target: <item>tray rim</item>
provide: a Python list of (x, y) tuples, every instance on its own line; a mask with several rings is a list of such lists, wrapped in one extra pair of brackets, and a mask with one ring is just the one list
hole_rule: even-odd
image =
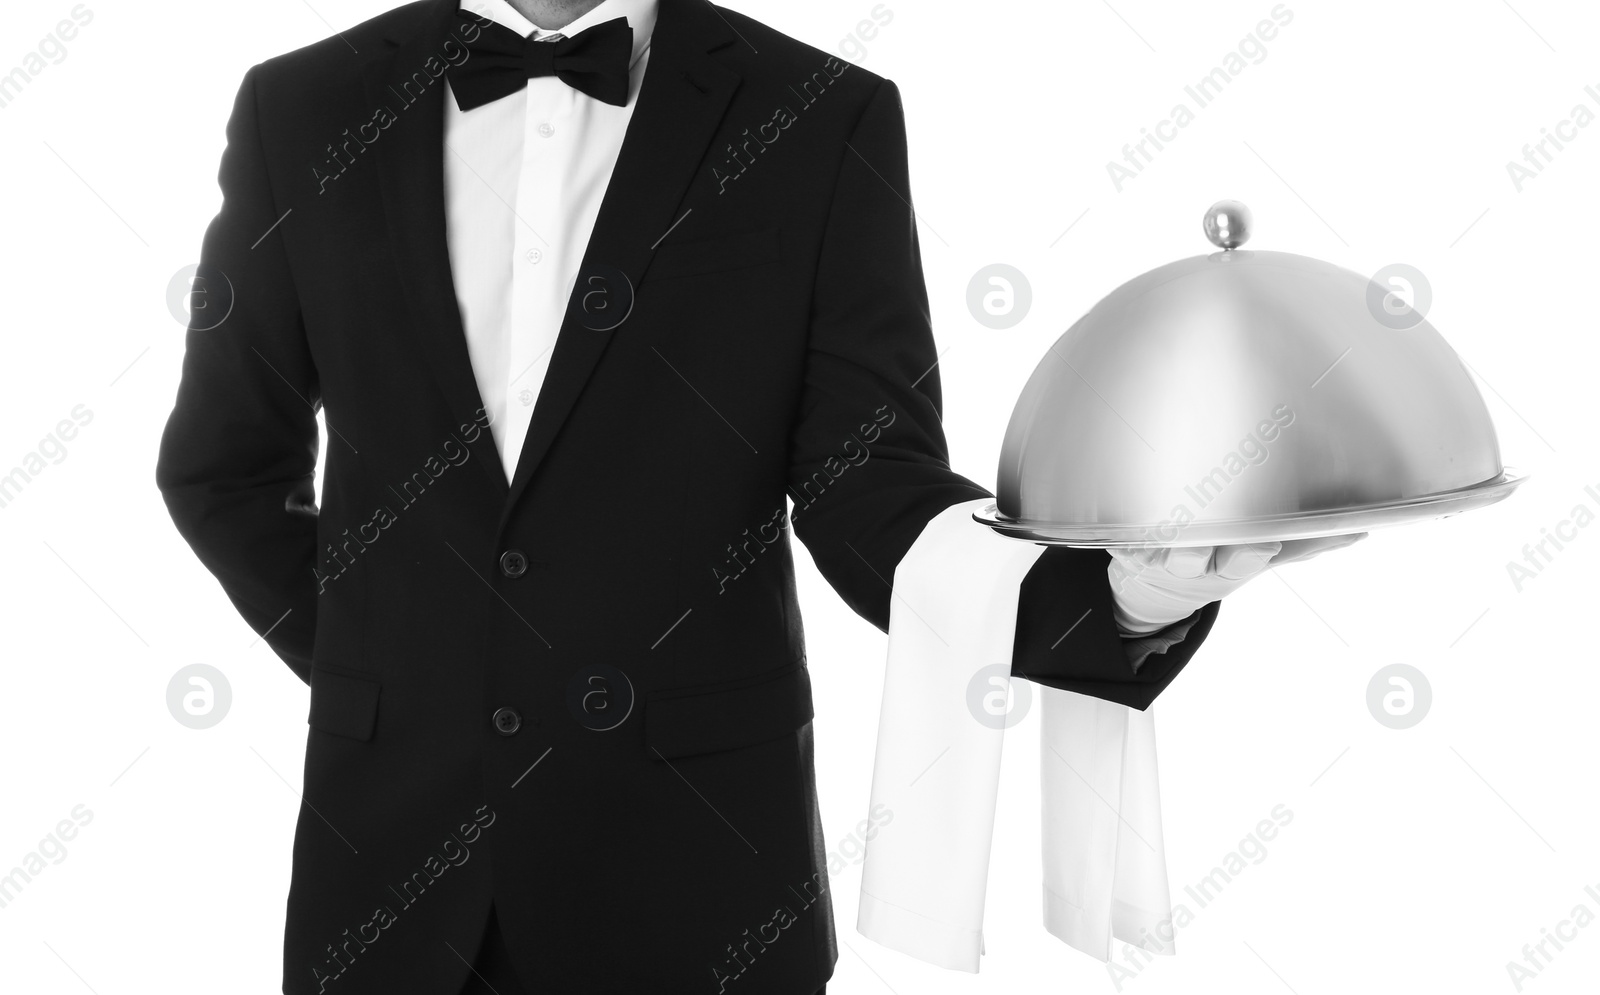
[[(1152, 548), (1220, 545), (1336, 535), (1444, 517), (1496, 503), (1512, 493), (1532, 475), (1503, 464), (1501, 473), (1472, 485), (1411, 498), (1339, 509), (1190, 523), (1173, 540), (1150, 538), (1158, 524), (1138, 523), (1068, 525), (1001, 517), (995, 500), (972, 514), (972, 519), (1005, 537), (1022, 541), (1087, 548)], [(1284, 527), (1283, 534), (1269, 538), (1231, 539), (1225, 537), (1252, 530), (1271, 531), (1275, 525)], [(1440, 512), (1407, 520), (1383, 521), (1385, 515), (1414, 509)], [(1442, 510), (1459, 505), (1454, 511)]]

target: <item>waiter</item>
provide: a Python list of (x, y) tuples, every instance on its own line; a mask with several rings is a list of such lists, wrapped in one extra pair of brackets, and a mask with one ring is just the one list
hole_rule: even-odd
[[(940, 510), (987, 493), (949, 468), (896, 86), (705, 0), (420, 0), (247, 71), (233, 110), (219, 176), (224, 201), (204, 240), (180, 389), (161, 444), (157, 479), (176, 526), (249, 624), (310, 688), (309, 733), (284, 945), (283, 992), (288, 993), (820, 993), (837, 957), (813, 771), (812, 706), (790, 548), (792, 530), (851, 608), (886, 628), (896, 565)], [(1022, 584), (1012, 673), (1143, 709), (1174, 678), (1213, 623), (1219, 598), (1278, 552), (1275, 544), (1143, 561), (1114, 599), (1105, 552), (1049, 549)], [(329, 431), (324, 483), (315, 491), (319, 411)]]

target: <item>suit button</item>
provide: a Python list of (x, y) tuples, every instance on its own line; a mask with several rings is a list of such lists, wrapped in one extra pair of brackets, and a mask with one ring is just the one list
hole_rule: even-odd
[(496, 731), (503, 736), (512, 736), (519, 730), (521, 723), (520, 715), (515, 709), (508, 707), (502, 707), (493, 714), (492, 723)]
[(515, 549), (508, 549), (501, 555), (499, 562), (501, 571), (507, 578), (517, 578), (523, 575), (526, 571), (528, 564), (527, 558), (522, 551)]

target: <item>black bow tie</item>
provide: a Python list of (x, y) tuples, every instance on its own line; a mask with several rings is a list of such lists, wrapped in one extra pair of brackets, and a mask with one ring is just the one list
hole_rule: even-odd
[(569, 37), (553, 41), (537, 41), (521, 37), (515, 31), (496, 22), (485, 23), (483, 19), (464, 10), (459, 14), (481, 30), (478, 38), (467, 45), (468, 58), (448, 70), (448, 79), (459, 106), (464, 112), (524, 89), (529, 78), (554, 75), (571, 87), (595, 99), (618, 106), (626, 106), (629, 87), (629, 66), (632, 50), (632, 30), (623, 16), (604, 22)]

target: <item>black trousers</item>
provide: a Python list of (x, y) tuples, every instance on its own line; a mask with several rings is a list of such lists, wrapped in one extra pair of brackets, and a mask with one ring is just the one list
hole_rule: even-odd
[[(491, 906), (491, 912), (473, 969), (459, 995), (529, 995), (513, 969), (506, 941), (500, 928), (496, 911)], [(825, 986), (817, 990), (816, 995), (825, 995)]]

